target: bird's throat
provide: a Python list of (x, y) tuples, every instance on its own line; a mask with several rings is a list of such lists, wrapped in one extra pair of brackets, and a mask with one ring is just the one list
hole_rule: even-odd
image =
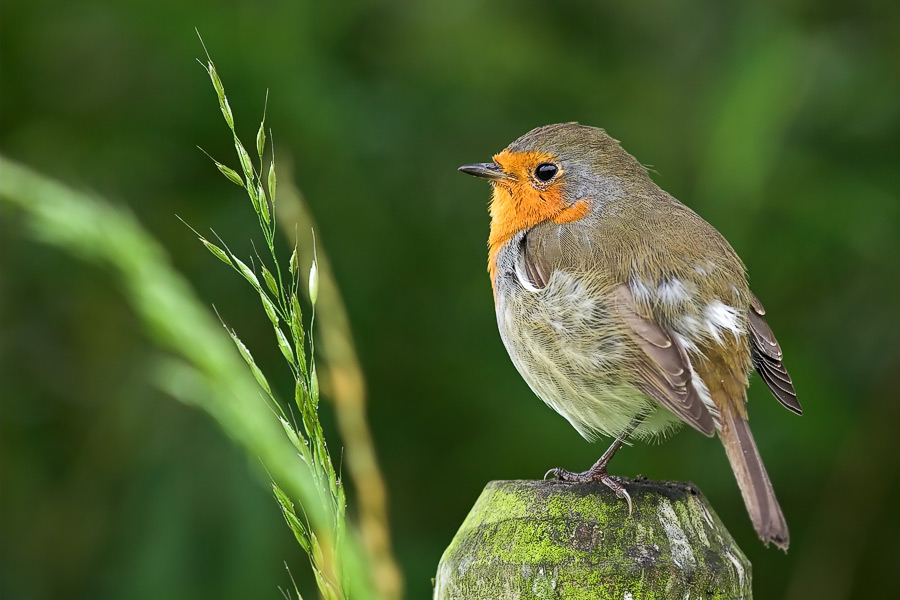
[(513, 236), (547, 221), (552, 221), (560, 224), (574, 222), (589, 214), (589, 203), (582, 199), (570, 204), (565, 198), (563, 186), (556, 186), (543, 191), (535, 189), (528, 184), (512, 181), (494, 183), (492, 200), (490, 206), (491, 222), (489, 240), (489, 253), (488, 268), (492, 283), (496, 289), (497, 261), (498, 253)]

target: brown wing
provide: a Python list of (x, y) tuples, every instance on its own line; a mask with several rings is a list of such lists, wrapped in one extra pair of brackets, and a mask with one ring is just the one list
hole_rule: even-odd
[(796, 397), (796, 393), (790, 376), (782, 363), (782, 351), (770, 327), (763, 318), (765, 310), (758, 298), (751, 294), (751, 310), (749, 314), (750, 333), (753, 365), (774, 396), (778, 399), (781, 404), (796, 414), (802, 414), (802, 408)]
[(642, 352), (638, 367), (641, 379), (637, 387), (643, 392), (660, 403), (694, 428), (708, 436), (712, 436), (715, 431), (715, 421), (692, 384), (691, 365), (686, 351), (666, 329), (653, 321), (639, 315), (636, 311), (633, 297), (627, 286), (619, 286), (615, 291), (617, 313), (626, 325), (626, 331)]
[[(642, 317), (636, 312), (634, 298), (627, 286), (618, 286), (615, 291), (615, 308), (629, 336), (642, 353), (637, 368), (640, 378), (637, 386), (641, 391), (657, 401), (694, 428), (708, 436), (715, 435), (715, 420), (692, 385), (691, 364), (686, 351), (669, 332), (652, 320)], [(565, 253), (564, 246), (569, 239), (563, 236), (549, 236), (543, 231), (534, 231), (521, 240), (519, 275), (526, 277), (531, 285), (540, 289), (546, 286), (549, 279), (548, 274)]]

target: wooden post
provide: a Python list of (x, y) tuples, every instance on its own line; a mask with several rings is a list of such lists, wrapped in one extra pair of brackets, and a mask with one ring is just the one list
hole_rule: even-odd
[(440, 560), (435, 585), (434, 600), (619, 599), (623, 600), (664, 599), (751, 599), (751, 566), (703, 495), (692, 484), (640, 480), (624, 481), (634, 503), (634, 515), (628, 516), (627, 504), (600, 483), (570, 483), (554, 481), (495, 481), (488, 484)]

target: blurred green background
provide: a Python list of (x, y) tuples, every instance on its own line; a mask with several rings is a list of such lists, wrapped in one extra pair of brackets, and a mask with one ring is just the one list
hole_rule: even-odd
[[(175, 215), (200, 228), (213, 227), (238, 251), (248, 253), (256, 221), (241, 191), (224, 180), (195, 145), (223, 160), (234, 155), (207, 77), (194, 58), (203, 55), (193, 27), (199, 28), (220, 70), (243, 136), (251, 141), (269, 88), (268, 120), (284, 165), (288, 159), (318, 221), (318, 234), (343, 291), (368, 383), (370, 420), (390, 494), (392, 531), (409, 598), (428, 598), (438, 558), (487, 480), (540, 477), (549, 467), (587, 468), (605, 447), (585, 443), (568, 424), (535, 398), (511, 365), (496, 331), (486, 260), (488, 186), (455, 172), (459, 164), (484, 160), (535, 125), (572, 120), (604, 127), (640, 160), (654, 168), (656, 182), (716, 225), (741, 255), (782, 345), (805, 410), (802, 419), (787, 413), (756, 380), (750, 394), (753, 429), (792, 530), (790, 553), (763, 548), (752, 530), (719, 442), (684, 431), (661, 446), (636, 445), (615, 458), (614, 473), (694, 481), (704, 490), (753, 564), (756, 598), (850, 598), (894, 595), (897, 551), (900, 444), (898, 288), (900, 277), (900, 5), (889, 2), (517, 2), (230, 2), (10, 0), (2, 3), (0, 141), (4, 155), (129, 207), (168, 250), (175, 265), (237, 331), (273, 379), (284, 370), (256, 295), (201, 247)], [(284, 523), (257, 464), (235, 449), (205, 416), (157, 392), (145, 367), (155, 351), (106, 271), (33, 241), (15, 214), (3, 214), (0, 241), (2, 284), (0, 587), (5, 598), (275, 598), (289, 582), (284, 563), (309, 587), (305, 560)]]

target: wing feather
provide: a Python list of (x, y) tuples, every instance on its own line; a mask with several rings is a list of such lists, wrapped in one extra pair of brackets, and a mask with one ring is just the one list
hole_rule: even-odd
[(694, 428), (708, 436), (712, 436), (715, 431), (715, 420), (700, 397), (692, 382), (692, 367), (687, 353), (676, 338), (663, 327), (651, 320), (641, 316), (636, 312), (634, 299), (627, 286), (619, 286), (615, 291), (617, 312), (625, 325), (627, 333), (642, 352), (637, 369), (641, 379), (637, 385), (640, 390), (660, 403)]
[(763, 318), (765, 310), (758, 298), (751, 294), (751, 309), (749, 313), (749, 319), (751, 338), (752, 361), (755, 368), (767, 386), (779, 402), (788, 409), (797, 414), (802, 414), (802, 408), (799, 402), (790, 376), (782, 362), (782, 351), (771, 328)]

